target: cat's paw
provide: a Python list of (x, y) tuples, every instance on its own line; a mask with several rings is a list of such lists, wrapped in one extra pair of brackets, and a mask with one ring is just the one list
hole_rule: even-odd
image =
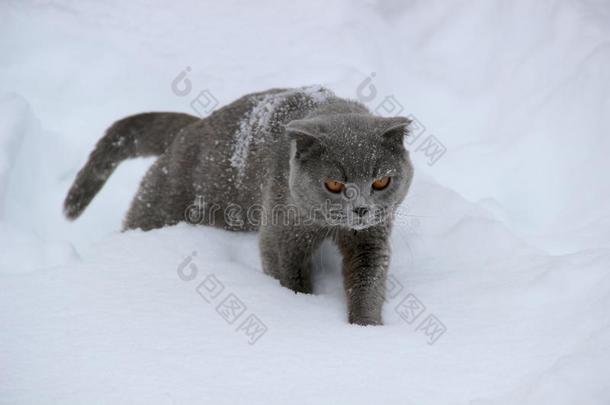
[(306, 282), (302, 280), (288, 280), (282, 279), (284, 280), (280, 280), (280, 284), (285, 287), (290, 289), (296, 293), (309, 294), (313, 294), (313, 288), (311, 282)]
[(350, 314), (349, 317), (349, 323), (352, 324), (363, 326), (378, 326), (383, 325), (383, 321), (382, 321), (381, 317), (371, 317), (361, 316)]

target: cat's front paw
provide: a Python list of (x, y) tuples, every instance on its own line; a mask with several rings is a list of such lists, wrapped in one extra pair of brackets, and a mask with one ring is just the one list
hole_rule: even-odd
[(354, 314), (349, 314), (349, 323), (352, 324), (364, 326), (374, 326), (383, 325), (383, 321), (382, 321), (381, 317), (361, 316)]
[(280, 282), (281, 285), (294, 291), (295, 293), (312, 294), (313, 290), (311, 282), (300, 279), (295, 280), (289, 279), (281, 279)]

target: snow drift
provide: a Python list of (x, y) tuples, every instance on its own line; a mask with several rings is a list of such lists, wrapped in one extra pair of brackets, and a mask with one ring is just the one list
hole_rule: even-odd
[[(610, 185), (604, 176), (609, 172), (610, 6), (600, 1), (480, 2), (268, 2), (261, 4), (99, 2), (5, 2), (0, 7), (0, 233), (0, 399), (8, 403), (83, 402), (94, 399), (103, 402), (309, 403), (490, 404), (607, 404), (610, 400), (610, 279)], [(361, 99), (378, 112), (411, 115), (420, 123), (420, 136), (409, 144), (416, 168), (415, 184), (401, 211), (394, 234), (389, 297), (384, 310), (385, 326), (364, 328), (347, 324), (337, 251), (327, 243), (316, 258), (316, 295), (295, 295), (261, 272), (255, 234), (235, 234), (186, 224), (149, 232), (119, 232), (121, 219), (151, 159), (123, 163), (78, 222), (70, 223), (61, 216), (61, 202), (80, 165), (108, 125), (122, 116), (153, 109), (204, 113), (245, 93), (278, 86), (295, 87), (310, 84), (324, 84), (341, 96)], [(238, 318), (227, 317), (222, 305), (232, 298), (243, 305)], [(184, 71), (189, 85), (178, 93), (172, 91), (172, 81)], [(432, 140), (444, 153), (431, 156), (425, 145)], [(248, 328), (254, 318), (260, 328)]]

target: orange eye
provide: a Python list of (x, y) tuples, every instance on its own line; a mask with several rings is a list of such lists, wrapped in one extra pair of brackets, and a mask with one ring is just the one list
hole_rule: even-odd
[(344, 189), (345, 185), (343, 183), (335, 181), (330, 180), (326, 180), (325, 182), (325, 186), (329, 192), (338, 193), (340, 192)]
[(387, 188), (390, 183), (390, 176), (386, 176), (379, 179), (375, 180), (372, 184), (373, 189), (378, 190), (382, 190), (386, 188)]

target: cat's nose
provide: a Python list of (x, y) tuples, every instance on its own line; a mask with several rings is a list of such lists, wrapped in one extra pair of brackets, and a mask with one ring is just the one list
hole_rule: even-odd
[(357, 207), (353, 209), (353, 212), (357, 215), (361, 217), (367, 214), (368, 212), (368, 208), (366, 207)]

